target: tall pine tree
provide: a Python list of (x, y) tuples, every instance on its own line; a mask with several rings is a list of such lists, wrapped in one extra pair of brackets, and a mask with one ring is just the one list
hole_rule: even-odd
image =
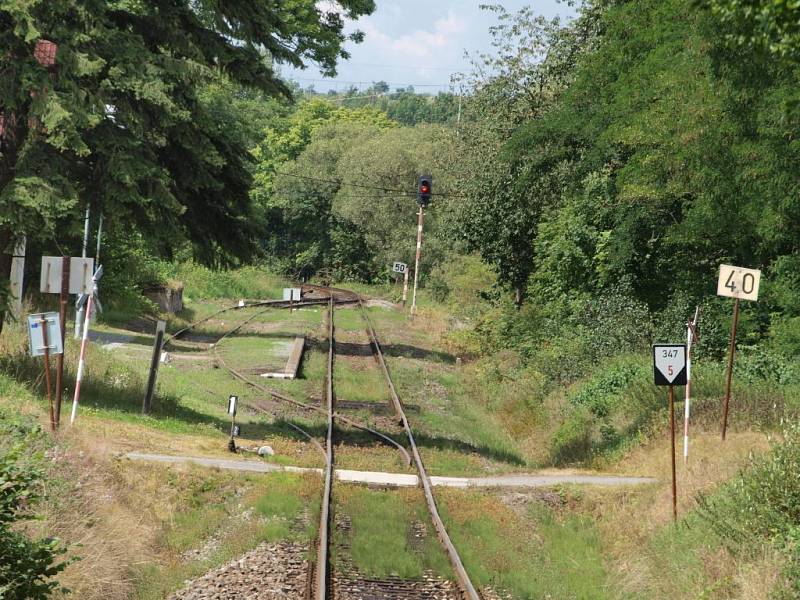
[[(374, 11), (374, 0), (340, 0), (319, 5), (315, 0), (9, 0), (0, 0), (0, 289), (7, 289), (12, 247), (21, 234), (40, 240), (56, 239), (56, 224), (77, 220), (87, 202), (110, 219), (139, 228), (168, 248), (172, 238), (190, 239), (200, 260), (216, 264), (247, 256), (254, 250), (247, 151), (227, 120), (203, 101), (201, 89), (221, 77), (275, 96), (290, 94), (273, 67), (282, 64), (300, 67), (311, 60), (327, 73), (334, 73), (337, 60), (348, 56), (342, 45), (349, 39), (359, 42), (361, 34), (344, 35), (344, 20)], [(54, 64), (49, 68), (38, 52), (49, 49), (46, 40), (58, 45)]]

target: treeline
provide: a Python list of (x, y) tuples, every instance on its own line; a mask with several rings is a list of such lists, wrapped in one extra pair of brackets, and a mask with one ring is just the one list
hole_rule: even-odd
[[(342, 280), (382, 281), (392, 260), (412, 262), (415, 244), (415, 179), (422, 171), (434, 174), (434, 201), (427, 214), (421, 279), (443, 299), (472, 275), (491, 288), (478, 290), (487, 307), (511, 299), (523, 311), (510, 314), (516, 344), (537, 344), (546, 328), (533, 325), (554, 314), (565, 322), (584, 320), (594, 299), (643, 308), (655, 320), (662, 311), (687, 312), (713, 295), (718, 264), (725, 262), (764, 269), (762, 300), (744, 315), (745, 336), (772, 338), (789, 352), (800, 345), (800, 304), (793, 299), (799, 271), (798, 136), (800, 120), (795, 9), (776, 8), (768, 1), (756, 20), (736, 2), (683, 0), (586, 0), (572, 21), (547, 20), (527, 8), (513, 14), (495, 5), (494, 55), (477, 57), (473, 70), (456, 76), (458, 93), (419, 94), (378, 82), (369, 89), (320, 94), (284, 84), (272, 70), (274, 63), (319, 59), (332, 72), (343, 36), (329, 39), (312, 26), (314, 54), (303, 56), (250, 52), (272, 39), (266, 14), (256, 17), (259, 38), (242, 45), (214, 42), (197, 32), (220, 22), (187, 6), (174, 16), (177, 32), (188, 17), (198, 28), (188, 50), (179, 37), (159, 26), (154, 44), (102, 46), (103, 30), (125, 30), (128, 16), (142, 32), (156, 19), (144, 6), (138, 16), (100, 10), (103, 27), (83, 24), (76, 4), (16, 14), (0, 9), (7, 52), (1, 60), (18, 70), (0, 86), (0, 105), (17, 127), (2, 145), (0, 241), (7, 253), (19, 233), (27, 233), (35, 251), (77, 253), (84, 205), (106, 218), (107, 291), (132, 290), (167, 274), (160, 261), (191, 259), (217, 267), (260, 262), (298, 278), (321, 276)], [(35, 40), (47, 34), (59, 41), (58, 73), (49, 73), (29, 57)], [(230, 68), (210, 68), (230, 52)], [(53, 89), (43, 102), (32, 88)], [(165, 47), (177, 58), (165, 67)], [(193, 68), (202, 54), (207, 68)]]

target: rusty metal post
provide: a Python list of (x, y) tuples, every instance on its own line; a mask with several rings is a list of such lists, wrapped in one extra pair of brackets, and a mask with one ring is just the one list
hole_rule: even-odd
[(729, 348), (729, 356), (727, 369), (726, 390), (724, 399), (721, 437), (724, 442), (726, 437), (727, 424), (732, 382), (732, 372), (734, 360), (736, 335), (739, 316), (739, 306), (740, 300), (736, 297), (734, 305), (734, 309)]
[(49, 407), (50, 426), (52, 431), (56, 431), (56, 425), (53, 399), (52, 392), (50, 366), (50, 361), (49, 344), (47, 328), (48, 326), (46, 318), (43, 316), (41, 320), (42, 332), (43, 337), (44, 355), (45, 377)]
[(418, 279), (419, 268), (421, 253), (421, 249), (423, 237), (424, 209), (420, 204), (418, 215), (418, 230), (416, 252), (415, 262), (414, 281), (411, 310), (410, 311), (413, 316), (416, 312), (416, 303)]
[(64, 347), (61, 354), (57, 355), (56, 376), (55, 420), (56, 429), (60, 426), (60, 420), (63, 392), (63, 383), (64, 357), (66, 350), (66, 320), (67, 306), (69, 294), (70, 262), (70, 257), (62, 257), (62, 275), (60, 295), (60, 326), (61, 336)]
[(669, 385), (669, 406), (670, 420), (671, 442), (671, 461), (672, 483), (672, 498), (673, 520), (677, 522), (677, 496), (676, 473), (675, 442), (675, 422), (674, 399), (674, 385)]

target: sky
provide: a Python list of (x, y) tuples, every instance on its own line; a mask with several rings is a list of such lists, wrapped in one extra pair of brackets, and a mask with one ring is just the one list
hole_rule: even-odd
[(353, 85), (363, 90), (376, 81), (386, 81), (392, 89), (413, 85), (416, 91), (434, 93), (449, 90), (450, 75), (455, 72), (468, 71), (469, 61), (465, 56), (465, 52), (472, 54), (491, 52), (491, 43), (488, 28), (496, 22), (494, 14), (480, 9), (479, 4), (499, 3), (512, 12), (529, 4), (538, 15), (567, 17), (573, 15), (575, 10), (556, 0), (376, 0), (377, 8), (373, 14), (348, 25), (348, 32), (357, 29), (367, 34), (362, 44), (347, 42), (346, 47), (351, 54), (350, 60), (339, 62), (336, 79), (323, 79), (318, 70), (311, 66), (305, 70), (282, 68), (282, 73), (286, 78), (296, 80), (304, 89), (313, 85), (318, 92), (326, 92), (331, 89), (342, 91)]

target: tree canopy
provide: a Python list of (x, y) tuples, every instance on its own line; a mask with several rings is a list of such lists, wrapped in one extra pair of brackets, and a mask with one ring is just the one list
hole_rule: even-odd
[[(265, 97), (290, 97), (290, 91), (275, 69), (280, 63), (300, 67), (310, 60), (332, 75), (338, 59), (347, 57), (343, 42), (362, 38), (360, 33), (344, 34), (344, 18), (356, 18), (375, 9), (373, 0), (341, 0), (320, 6), (314, 0), (206, 2), (66, 0), (62, 2), (3, 0), (0, 4), (0, 112), (3, 122), (0, 153), (0, 275), (8, 275), (10, 247), (17, 236), (25, 233), (34, 241), (50, 241), (78, 219), (78, 205), (90, 204), (111, 223), (135, 224), (166, 256), (185, 239), (193, 244), (197, 258), (216, 265), (251, 256), (256, 251), (257, 223), (249, 195), (251, 180), (244, 116), (215, 99), (214, 87), (231, 85), (258, 90)], [(38, 43), (57, 43), (54, 65), (47, 67), (33, 57)]]

